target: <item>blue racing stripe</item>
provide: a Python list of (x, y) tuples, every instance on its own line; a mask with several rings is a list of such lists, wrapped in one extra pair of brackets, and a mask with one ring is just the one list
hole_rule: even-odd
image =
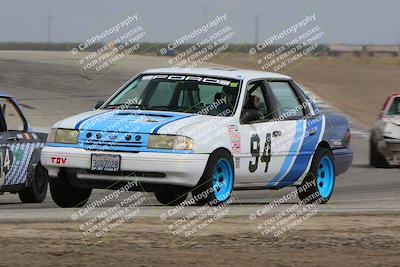
[[(319, 138), (323, 131), (322, 126), (322, 121), (323, 117), (321, 116), (317, 119), (307, 120), (307, 125), (306, 136), (300, 150), (300, 152), (290, 170), (283, 179), (279, 181), (277, 187), (280, 188), (291, 185), (299, 179), (305, 171), (313, 155), (318, 144)], [(313, 135), (308, 134), (311, 130), (315, 130), (317, 134)]]
[(188, 117), (188, 115), (160, 112), (128, 111), (110, 111), (91, 116), (81, 121), (77, 125), (80, 130), (85, 129), (85, 130), (125, 132), (140, 133), (152, 133), (153, 131), (157, 131), (163, 126), (173, 121)]
[(85, 122), (97, 116), (104, 114), (105, 113), (109, 111), (107, 111), (105, 112), (99, 113), (88, 117), (83, 119), (80, 121), (75, 125), (75, 129), (78, 130), (81, 125)]
[[(297, 120), (296, 123), (296, 133), (289, 151), (289, 155), (286, 156), (281, 168), (277, 175), (268, 183), (268, 187), (272, 187), (276, 185), (277, 181), (278, 181), (283, 178), (283, 177), (287, 172), (292, 163), (296, 158), (297, 151), (304, 138), (304, 132), (303, 128), (304, 124), (304, 120)], [(294, 153), (294, 155), (293, 156), (290, 154)]]
[(159, 125), (155, 128), (154, 128), (152, 132), (153, 134), (157, 134), (161, 127), (162, 127), (170, 123), (183, 119), (190, 117), (192, 116), (190, 115), (186, 116), (184, 116), (173, 119), (163, 123)]

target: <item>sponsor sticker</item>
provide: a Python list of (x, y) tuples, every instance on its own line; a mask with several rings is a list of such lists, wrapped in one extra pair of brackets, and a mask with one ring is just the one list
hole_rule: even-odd
[(240, 145), (241, 147), (240, 138), (240, 134), (238, 129), (236, 125), (228, 125), (227, 128), (231, 144), (232, 152), (235, 153), (240, 153)]

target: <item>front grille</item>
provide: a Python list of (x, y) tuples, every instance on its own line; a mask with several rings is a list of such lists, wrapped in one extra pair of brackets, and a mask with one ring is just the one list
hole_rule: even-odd
[(86, 130), (82, 130), (80, 133), (79, 142), (82, 148), (92, 151), (105, 151), (128, 152), (139, 152), (144, 150), (147, 146), (148, 134), (139, 133), (117, 132), (93, 131)]
[(108, 147), (134, 147), (138, 148), (139, 147), (143, 147), (143, 144), (139, 143), (126, 143), (118, 142), (120, 143), (108, 142), (101, 142), (90, 141), (86, 142), (81, 143), (86, 146), (90, 146), (96, 149), (95, 147), (103, 148)]

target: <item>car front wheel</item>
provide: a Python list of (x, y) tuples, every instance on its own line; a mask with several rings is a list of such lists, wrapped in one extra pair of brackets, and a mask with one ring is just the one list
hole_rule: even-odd
[(370, 156), (369, 154), (370, 165), (374, 167), (381, 168), (386, 168), (389, 166), (387, 161), (386, 160), (386, 159), (378, 150), (376, 142), (375, 143), (373, 139), (371, 136), (370, 143)]
[(195, 200), (198, 205), (218, 205), (223, 203), (227, 201), (231, 196), (233, 188), (234, 182), (234, 171), (232, 158), (229, 152), (222, 150), (217, 150), (211, 154), (206, 166), (205, 170), (199, 182), (197, 187), (193, 190), (192, 194)]
[(21, 202), (26, 203), (39, 203), (43, 202), (46, 196), (48, 187), (48, 175), (47, 171), (42, 165), (38, 164), (35, 169), (35, 172), (30, 185), (27, 187), (18, 192)]
[(188, 194), (185, 190), (179, 189), (173, 189), (169, 188), (161, 191), (154, 192), (155, 195), (158, 202), (162, 204), (171, 206), (178, 205), (185, 201), (188, 195)]
[(59, 177), (50, 179), (49, 183), (50, 185), (50, 192), (53, 200), (58, 206), (63, 208), (80, 207), (84, 206), (88, 200), (91, 194), (92, 189), (82, 188), (78, 188), (73, 186), (65, 175), (59, 175)]

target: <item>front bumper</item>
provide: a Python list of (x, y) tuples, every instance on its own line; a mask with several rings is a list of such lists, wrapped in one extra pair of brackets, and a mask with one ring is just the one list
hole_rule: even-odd
[(400, 139), (385, 138), (382, 140), (378, 141), (378, 148), (381, 154), (383, 154), (387, 160), (389, 164), (394, 165), (400, 165)]
[[(73, 173), (77, 179), (91, 180), (116, 181), (131, 181), (136, 180), (141, 183), (152, 184), (179, 185), (177, 186), (193, 187), (197, 184), (204, 171), (209, 155), (207, 154), (181, 154), (148, 152), (130, 153), (122, 152), (106, 152), (89, 151), (79, 148), (55, 147), (45, 146), (41, 152), (41, 164), (48, 169), (50, 177), (58, 177), (61, 169), (67, 169), (69, 173)], [(95, 153), (98, 154), (113, 154), (121, 156), (120, 172), (115, 174), (90, 173), (91, 155)], [(141, 173), (140, 177), (137, 173)]]

